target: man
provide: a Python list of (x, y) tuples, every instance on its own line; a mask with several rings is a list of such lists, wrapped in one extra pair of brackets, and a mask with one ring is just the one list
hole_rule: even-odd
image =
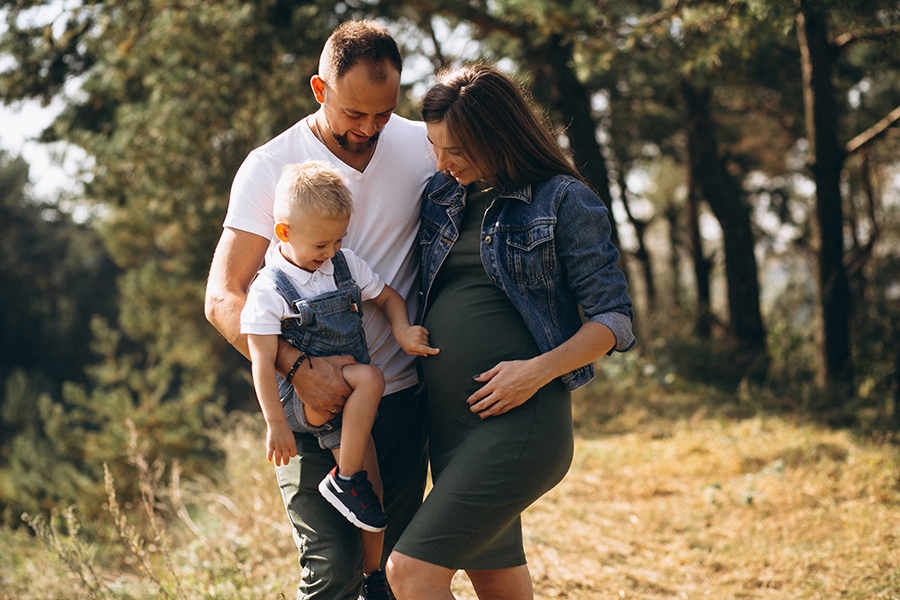
[[(384, 27), (369, 21), (351, 21), (340, 25), (328, 39), (320, 57), (319, 71), (309, 82), (321, 108), (269, 142), (251, 152), (238, 171), (233, 184), (224, 229), (213, 258), (206, 294), (206, 316), (233, 346), (249, 358), (246, 336), (240, 334), (239, 317), (249, 286), (266, 255), (274, 249), (272, 208), (276, 184), (284, 165), (314, 159), (326, 161), (343, 174), (354, 197), (355, 213), (343, 242), (404, 297), (414, 317), (418, 298), (418, 250), (415, 243), (421, 193), (436, 167), (424, 126), (392, 115), (399, 97), (401, 61), (396, 44)], [(423, 402), (412, 358), (404, 353), (394, 341), (386, 318), (368, 304), (362, 311), (372, 362), (384, 371), (386, 387), (373, 430), (384, 487), (384, 506), (389, 520), (383, 556), (387, 555), (422, 501), (426, 469)], [(275, 470), (300, 554), (301, 576), (297, 597), (333, 600), (356, 598), (363, 582), (359, 531), (328, 504), (315, 487), (335, 464), (330, 451), (322, 450), (310, 434), (295, 434), (298, 455)], [(292, 383), (303, 402), (318, 410), (339, 412), (350, 389), (341, 377), (340, 368), (354, 359), (346, 357), (318, 358), (296, 370)], [(381, 571), (364, 585), (364, 598), (391, 598)], [(282, 342), (278, 355), (278, 370), (282, 376), (289, 374), (299, 354)]]

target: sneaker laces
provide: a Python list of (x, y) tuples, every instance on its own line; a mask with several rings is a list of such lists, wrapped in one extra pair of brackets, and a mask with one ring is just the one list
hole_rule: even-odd
[(353, 486), (353, 494), (362, 505), (364, 509), (370, 506), (381, 504), (380, 501), (374, 491), (371, 481), (368, 480), (366, 471), (362, 471), (355, 474), (350, 478)]
[(379, 570), (365, 576), (364, 583), (364, 594), (363, 596), (366, 600), (380, 598), (383, 600), (396, 600), (390, 588), (384, 571)]

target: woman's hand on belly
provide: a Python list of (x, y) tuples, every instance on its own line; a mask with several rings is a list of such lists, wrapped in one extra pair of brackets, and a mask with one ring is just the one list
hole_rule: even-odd
[(499, 363), (491, 369), (474, 377), (476, 381), (486, 383), (467, 399), (471, 411), (483, 419), (489, 417), (499, 415), (523, 404), (552, 379), (536, 367), (536, 360), (503, 361)]
[(542, 387), (557, 377), (595, 361), (615, 346), (616, 337), (607, 326), (600, 323), (588, 321), (568, 340), (550, 351), (526, 360), (500, 362), (489, 370), (473, 378), (486, 384), (466, 400), (472, 412), (483, 418), (502, 414), (522, 404), (530, 398)]

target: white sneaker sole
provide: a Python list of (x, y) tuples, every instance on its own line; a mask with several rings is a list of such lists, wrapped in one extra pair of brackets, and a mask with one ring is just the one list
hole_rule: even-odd
[(349, 521), (357, 527), (366, 531), (375, 533), (384, 531), (387, 527), (374, 527), (359, 520), (354, 513), (343, 504), (328, 484), (331, 477), (327, 477), (318, 484), (318, 489), (323, 497)]

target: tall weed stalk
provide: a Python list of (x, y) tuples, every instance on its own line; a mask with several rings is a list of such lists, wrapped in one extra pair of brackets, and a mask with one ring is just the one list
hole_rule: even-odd
[(69, 508), (61, 514), (54, 510), (47, 519), (40, 515), (32, 516), (26, 513), (21, 517), (32, 529), (45, 546), (61, 560), (71, 571), (77, 575), (91, 599), (103, 598), (104, 584), (94, 565), (96, 549), (93, 545), (83, 540), (80, 534), (81, 525), (75, 514), (74, 506)]
[[(138, 444), (137, 432), (132, 421), (127, 422), (130, 434), (128, 460), (136, 469), (140, 491), (139, 512), (145, 518), (140, 528), (133, 523), (121, 508), (117, 496), (115, 482), (108, 465), (104, 462), (104, 479), (107, 498), (107, 510), (113, 522), (112, 542), (125, 551), (124, 563), (138, 565), (136, 574), (140, 580), (154, 588), (154, 597), (169, 600), (187, 600), (172, 558), (172, 542), (158, 513), (159, 509), (165, 507), (158, 501), (165, 465), (161, 460), (147, 461), (145, 447)], [(97, 549), (81, 532), (81, 525), (73, 505), (62, 514), (52, 513), (49, 517), (22, 515), (38, 538), (78, 577), (91, 599), (121, 598), (121, 591), (111, 578), (101, 576), (96, 561)], [(180, 493), (174, 493), (181, 510), (177, 511), (184, 521), (188, 513), (180, 500)], [(176, 483), (179, 470), (176, 464), (172, 469)]]

